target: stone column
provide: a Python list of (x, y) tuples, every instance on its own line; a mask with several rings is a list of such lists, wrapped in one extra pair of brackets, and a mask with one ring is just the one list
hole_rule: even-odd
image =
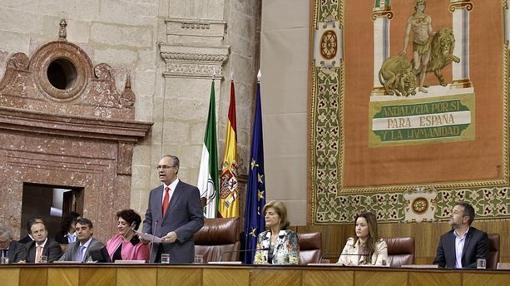
[(469, 13), (472, 10), (473, 6), (470, 0), (450, 0), (449, 11), (452, 12), (453, 24), (453, 31), (455, 39), (455, 45), (453, 54), (461, 58), (459, 63), (452, 62), (452, 81), (451, 88), (465, 88), (472, 87), (472, 84), (470, 80), (469, 69), (469, 26), (470, 22)]
[(372, 18), (374, 22), (373, 28), (374, 38), (374, 53), (373, 58), (374, 58), (373, 81), (373, 89), (370, 95), (384, 95), (384, 89), (379, 80), (379, 72), (384, 61), (386, 59), (390, 56), (390, 20), (394, 17), (388, 0), (377, 0), (373, 9)]
[[(211, 81), (223, 79), (223, 66), (229, 55), (229, 47), (223, 43), (226, 31), (226, 23), (223, 19), (223, 13), (224, 5), (223, 1), (177, 1), (169, 0), (169, 16), (164, 19), (164, 26), (165, 34), (160, 38), (159, 47), (160, 56), (165, 61), (165, 68), (162, 74), (164, 78), (162, 93), (155, 98), (154, 106), (156, 115), (153, 137), (156, 142), (161, 142), (160, 148), (153, 150), (154, 161), (163, 154), (175, 154), (181, 159), (180, 178), (192, 184), (196, 184), (207, 117), (210, 95)], [(216, 107), (218, 119), (218, 108), (222, 90), (220, 82), (216, 82)]]

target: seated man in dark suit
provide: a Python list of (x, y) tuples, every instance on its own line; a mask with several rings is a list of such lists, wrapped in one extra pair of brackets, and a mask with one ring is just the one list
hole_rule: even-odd
[(43, 219), (40, 217), (35, 217), (28, 220), (26, 225), (27, 235), (19, 240), (18, 242), (22, 243), (26, 245), (27, 245), (35, 240), (33, 238), (31, 235), (31, 231), (30, 229), (33, 223), (38, 222), (43, 222)]
[(92, 223), (89, 219), (83, 218), (79, 218), (76, 223), (76, 231), (77, 241), (69, 245), (65, 253), (59, 260), (60, 261), (88, 262), (90, 261), (101, 262), (110, 262), (109, 256), (105, 246), (103, 243), (93, 238), (93, 227)]
[(445, 268), (476, 268), (477, 259), (487, 259), (488, 251), (488, 238), (487, 234), (471, 226), (475, 216), (474, 208), (468, 203), (464, 202), (458, 202), (453, 209), (449, 223), (452, 227), (452, 230), (441, 236), (437, 250), (436, 256), (433, 263)]
[[(30, 235), (34, 240), (26, 245), (28, 253), (27, 258), (27, 263), (39, 263), (52, 262), (59, 259), (62, 254), (60, 246), (57, 242), (52, 239), (48, 238), (48, 233), (45, 226), (44, 222), (40, 221), (32, 221), (32, 225), (30, 227)], [(47, 258), (45, 262), (42, 258), (43, 256)]]
[(22, 263), (26, 261), (27, 252), (24, 244), (18, 242), (12, 239), (12, 235), (10, 229), (4, 225), (0, 224), (0, 256), (2, 259), (2, 263), (5, 263), (5, 259), (7, 259), (8, 263)]

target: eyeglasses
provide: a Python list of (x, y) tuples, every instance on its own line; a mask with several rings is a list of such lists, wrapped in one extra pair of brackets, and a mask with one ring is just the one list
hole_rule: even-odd
[(160, 165), (156, 166), (156, 169), (159, 170), (163, 169), (164, 170), (172, 168), (176, 167), (175, 166), (163, 165)]

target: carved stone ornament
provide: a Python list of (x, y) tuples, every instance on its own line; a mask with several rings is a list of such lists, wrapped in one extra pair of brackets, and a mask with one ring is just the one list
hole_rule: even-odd
[(25, 184), (74, 187), (83, 190), (78, 211), (92, 220), (97, 228), (106, 230), (97, 234), (98, 239), (105, 240), (112, 236), (116, 223), (111, 219), (112, 211), (129, 207), (131, 194), (132, 160), (135, 145), (146, 137), (153, 123), (134, 121), (135, 95), (131, 89), (131, 78), (127, 77), (124, 92), (117, 91), (111, 67), (103, 63), (94, 66), (86, 53), (77, 45), (65, 40), (65, 25), (59, 32), (59, 40), (43, 44), (30, 58), (25, 53), (14, 53), (8, 59), (5, 73), (0, 83), (0, 178), (0, 219), (15, 230), (14, 236), (18, 237), (22, 218), (22, 206)]
[(94, 67), (86, 52), (77, 45), (62, 39), (47, 43), (38, 48), (30, 59), (23, 53), (16, 53), (10, 56), (7, 62), (6, 71), (0, 82), (0, 106), (19, 108), (32, 111), (47, 112), (52, 114), (73, 115), (79, 114), (86, 117), (94, 117), (124, 120), (129, 119), (134, 119), (134, 109), (135, 95), (132, 90), (129, 76), (126, 80), (125, 89), (121, 92), (117, 90), (115, 80), (112, 74), (112, 69), (108, 64), (102, 63)]
[(195, 47), (174, 46), (172, 45), (160, 44), (160, 54), (167, 66), (167, 70), (163, 73), (165, 77), (207, 78), (222, 79), (222, 65), (228, 58), (229, 46)]

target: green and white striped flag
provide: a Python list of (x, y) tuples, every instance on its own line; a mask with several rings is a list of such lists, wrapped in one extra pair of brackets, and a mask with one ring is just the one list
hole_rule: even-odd
[(218, 166), (217, 143), (215, 105), (215, 98), (214, 79), (211, 85), (210, 101), (208, 117), (200, 165), (198, 181), (198, 187), (200, 191), (201, 197), (206, 199), (206, 205), (204, 209), (204, 215), (208, 218), (215, 218), (217, 213), (217, 205), (219, 189)]

